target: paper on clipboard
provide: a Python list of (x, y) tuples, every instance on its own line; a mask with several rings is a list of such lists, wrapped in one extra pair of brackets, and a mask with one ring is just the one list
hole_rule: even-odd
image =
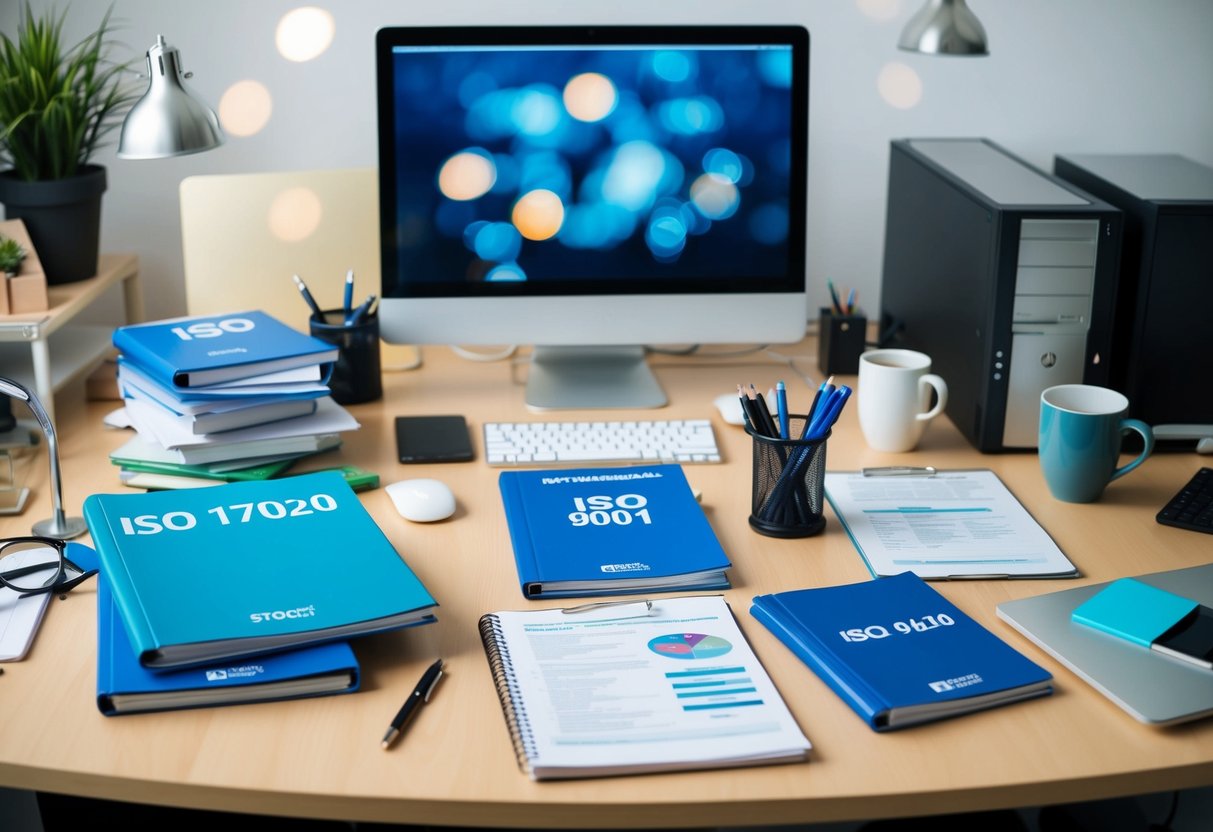
[(825, 495), (874, 577), (882, 577), (910, 571), (925, 579), (1078, 577), (1079, 571), (996, 475), (990, 470), (941, 471), (927, 476), (865, 476), (860, 472), (826, 472)]

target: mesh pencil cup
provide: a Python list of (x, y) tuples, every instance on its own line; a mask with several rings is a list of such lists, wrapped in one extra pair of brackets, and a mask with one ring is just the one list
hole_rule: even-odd
[[(752, 503), (749, 524), (758, 532), (769, 536), (787, 538), (806, 537), (820, 533), (826, 527), (823, 513), (826, 446), (829, 434), (819, 440), (781, 439), (758, 434), (747, 425), (746, 429), (752, 439), (753, 457)], [(799, 436), (805, 423), (805, 417), (791, 416), (789, 435)]]
[(338, 347), (338, 357), (328, 382), (333, 400), (340, 404), (355, 404), (375, 400), (382, 396), (379, 326), (377, 314), (366, 315), (360, 322), (344, 325), (345, 311), (341, 309), (323, 310), (323, 320), (309, 319), (310, 334)]

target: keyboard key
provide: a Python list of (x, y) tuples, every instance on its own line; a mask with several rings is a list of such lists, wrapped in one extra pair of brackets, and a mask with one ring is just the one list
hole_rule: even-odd
[(1180, 489), (1156, 515), (1157, 522), (1189, 530), (1213, 533), (1213, 509), (1209, 509), (1213, 501), (1213, 468), (1204, 467), (1200, 469), (1184, 487)]

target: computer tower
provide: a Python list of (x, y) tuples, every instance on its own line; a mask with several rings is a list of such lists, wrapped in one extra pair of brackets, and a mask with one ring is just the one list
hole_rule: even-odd
[(1068, 154), (1055, 157), (1055, 174), (1124, 211), (1121, 265), (1110, 360), (1110, 385), (1129, 397), (1131, 414), (1153, 426), (1158, 440), (1174, 440), (1174, 444), (1213, 452), (1213, 349), (1209, 348), (1213, 313), (1213, 169), (1175, 154)]
[(1019, 159), (987, 139), (909, 139), (892, 141), (881, 297), (881, 344), (925, 351), (950, 389), (945, 412), (976, 448), (984, 452), (1037, 447), (1040, 392), (1063, 382), (1106, 385), (1122, 221), (1120, 210)]

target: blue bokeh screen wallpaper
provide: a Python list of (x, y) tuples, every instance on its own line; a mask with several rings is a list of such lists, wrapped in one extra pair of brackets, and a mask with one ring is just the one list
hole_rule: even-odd
[(396, 271), (404, 294), (452, 283), (479, 285), (476, 293), (577, 283), (600, 290), (636, 291), (646, 285), (691, 291), (708, 283), (783, 280), (789, 269), (790, 180), (793, 148), (792, 48), (776, 45), (566, 47), (394, 46), (391, 55)]

